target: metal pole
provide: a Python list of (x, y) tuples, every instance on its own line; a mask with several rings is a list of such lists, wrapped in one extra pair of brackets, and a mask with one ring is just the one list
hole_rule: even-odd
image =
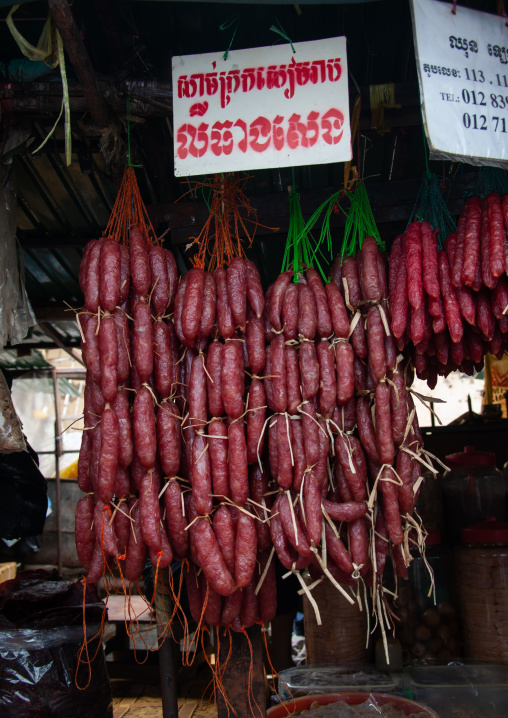
[[(159, 570), (155, 602), (157, 616), (159, 644), (158, 649), (161, 692), (163, 714), (163, 718), (178, 718), (178, 695), (176, 675), (175, 649), (176, 645), (171, 632), (166, 631), (166, 635), (161, 639), (167, 617), (171, 615), (173, 610), (173, 603), (169, 586), (171, 568)], [(152, 566), (152, 572), (155, 579), (155, 568)]]
[(55, 411), (55, 465), (56, 487), (56, 510), (57, 532), (57, 554), (58, 574), (62, 577), (62, 546), (61, 515), (61, 496), (60, 473), (59, 459), (62, 454), (61, 441), (62, 443), (59, 399), (58, 378), (54, 369), (51, 372), (52, 377)]

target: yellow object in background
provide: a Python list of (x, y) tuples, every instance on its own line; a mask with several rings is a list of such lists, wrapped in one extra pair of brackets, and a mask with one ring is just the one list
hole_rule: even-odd
[(508, 418), (507, 405), (505, 395), (508, 391), (508, 356), (506, 353), (501, 360), (490, 354), (485, 355), (485, 387), (482, 405), (490, 404), (488, 405), (497, 404), (501, 406), (502, 418)]
[(71, 479), (77, 479), (78, 471), (78, 460), (77, 460), (71, 464), (60, 472), (60, 478)]

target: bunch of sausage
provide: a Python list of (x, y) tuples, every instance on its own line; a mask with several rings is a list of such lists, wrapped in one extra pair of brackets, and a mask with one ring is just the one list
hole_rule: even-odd
[(390, 305), (392, 313), (392, 329), (401, 350), (406, 346), (419, 378), (426, 379), (430, 387), (434, 388), (438, 375), (446, 375), (457, 369), (470, 375), (483, 367), (484, 355), (489, 352), (500, 358), (508, 346), (508, 284), (506, 275), (508, 271), (508, 195), (502, 196), (492, 193), (482, 199), (473, 195), (466, 200), (458, 222), (457, 232), (450, 234), (439, 251), (436, 235), (427, 222), (410, 224), (405, 234), (395, 240), (390, 256)]
[(104, 238), (87, 246), (79, 275), (86, 301), (80, 317), (87, 370), (84, 431), (79, 464), (79, 485), (86, 494), (78, 503), (76, 521), (77, 552), (87, 572), (87, 581), (96, 582), (109, 564), (131, 581), (139, 579), (148, 554), (154, 566), (167, 567), (174, 558), (183, 560), (190, 608), (195, 620), (240, 629), (274, 617), (277, 605), (274, 554), (289, 573), (308, 569), (316, 579), (324, 575), (335, 584), (357, 585), (361, 579), (378, 586), (388, 553), (402, 576), (406, 574), (403, 549), (405, 526), (414, 509), (420, 477), (421, 438), (410, 393), (411, 372), (402, 363), (391, 332), (386, 264), (373, 238), (367, 238), (357, 256), (333, 263), (331, 281), (324, 284), (315, 270), (282, 273), (264, 295), (256, 267), (250, 261), (235, 257), (228, 267), (209, 272), (195, 268), (186, 273), (178, 285), (174, 256), (156, 245), (148, 246), (139, 230), (131, 230), (129, 249)]

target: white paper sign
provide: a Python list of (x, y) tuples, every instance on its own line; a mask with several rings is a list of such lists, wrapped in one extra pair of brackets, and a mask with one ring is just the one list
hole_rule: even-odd
[(270, 47), (231, 51), (225, 61), (223, 52), (198, 55), (173, 57), (173, 110), (176, 176), (196, 175), (229, 171), (341, 162), (351, 159), (347, 60), (345, 37), (294, 44), (295, 54), (289, 43)]
[(452, 3), (435, 0), (412, 0), (413, 29), (425, 127), (432, 158), (442, 158), (480, 165), (508, 167), (508, 29), (505, 18), (457, 6), (456, 14), (452, 14)]

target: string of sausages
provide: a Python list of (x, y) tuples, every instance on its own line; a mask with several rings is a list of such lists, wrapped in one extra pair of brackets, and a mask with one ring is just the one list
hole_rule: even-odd
[(391, 327), (399, 348), (410, 356), (418, 377), (426, 380), (431, 388), (435, 387), (438, 375), (446, 375), (458, 369), (469, 375), (483, 368), (484, 355), (488, 352), (500, 358), (508, 347), (508, 284), (506, 275), (508, 271), (508, 196), (491, 193), (483, 199), (475, 196), (468, 197), (459, 218), (457, 232), (450, 235), (439, 250), (436, 235), (427, 222), (412, 222), (404, 234), (396, 238), (390, 254), (390, 305), (392, 313)]
[[(132, 229), (128, 248), (104, 238), (87, 244), (79, 275), (86, 306), (79, 315), (86, 366), (85, 425), (79, 463), (79, 486), (87, 494), (79, 500), (76, 512), (76, 544), (89, 582), (96, 582), (114, 564), (130, 582), (140, 578), (148, 554), (154, 567), (168, 567), (175, 557), (183, 561), (190, 611), (195, 620), (239, 630), (273, 618), (277, 609), (274, 555), (289, 573), (294, 573), (311, 599), (311, 590), (300, 573), (307, 568), (315, 582), (327, 578), (352, 601), (344, 586), (370, 585), (376, 602), (382, 601), (381, 577), (388, 554), (400, 575), (407, 576), (409, 530), (418, 524), (412, 517), (421, 479), (421, 463), (427, 464), (409, 387), (413, 375), (397, 350), (392, 332), (385, 259), (371, 236), (365, 239), (357, 256), (334, 262), (330, 282), (324, 285), (316, 270), (282, 272), (264, 295), (256, 265), (240, 257), (211, 273), (194, 267), (179, 281), (173, 255), (155, 244), (149, 247), (140, 230)], [(379, 603), (376, 614), (382, 622), (383, 610)]]

